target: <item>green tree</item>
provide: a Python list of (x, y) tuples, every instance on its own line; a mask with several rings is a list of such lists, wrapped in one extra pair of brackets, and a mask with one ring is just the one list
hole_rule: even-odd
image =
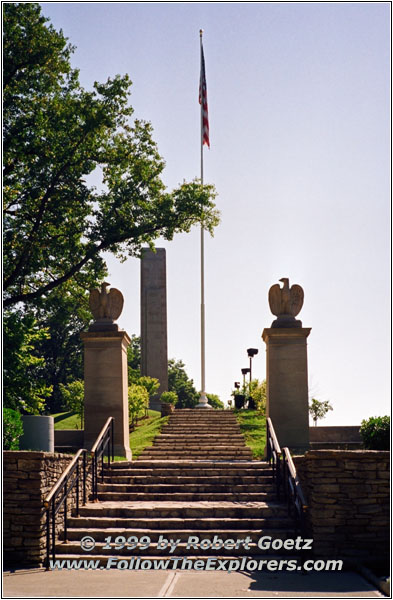
[(360, 432), (365, 448), (372, 450), (390, 450), (390, 416), (383, 416), (381, 417), (371, 417), (368, 419), (362, 420), (360, 430)]
[(215, 409), (225, 409), (224, 404), (220, 399), (218, 395), (214, 394), (206, 394), (206, 395), (208, 399), (208, 403)]
[(3, 399), (4, 407), (29, 413), (38, 414), (43, 411), (46, 402), (52, 391), (52, 387), (48, 385), (44, 377), (45, 361), (37, 352), (37, 345), (48, 337), (48, 332), (45, 328), (39, 327), (33, 315), (24, 315), (21, 310), (11, 312), (5, 311), (3, 322), (3, 340), (4, 344), (3, 367), (3, 384), (4, 394)]
[(178, 398), (176, 392), (170, 391), (164, 391), (161, 395), (160, 399), (162, 404), (169, 404), (176, 405)]
[(128, 380), (129, 384), (138, 382), (141, 376), (141, 338), (133, 334), (131, 338), (130, 344), (127, 349)]
[(143, 415), (148, 405), (149, 397), (147, 390), (144, 386), (132, 383), (128, 389), (128, 403), (129, 415), (130, 427), (133, 428), (135, 427), (137, 423), (139, 418)]
[(19, 450), (19, 439), (23, 432), (23, 425), (20, 413), (9, 408), (3, 408), (3, 450)]
[(318, 419), (323, 419), (326, 415), (329, 410), (333, 410), (333, 408), (328, 401), (320, 401), (314, 398), (313, 397), (309, 406), (309, 412), (314, 422), (314, 426), (316, 426)]
[(64, 408), (74, 412), (79, 416), (80, 420), (80, 428), (83, 429), (84, 413), (84, 381), (76, 380), (66, 385), (60, 384), (60, 392), (62, 397), (63, 403)]
[(175, 391), (178, 397), (178, 401), (175, 408), (194, 408), (198, 402), (199, 398), (199, 395), (194, 387), (193, 380), (189, 378), (185, 370), (185, 365), (181, 360), (171, 359), (168, 362), (168, 387), (169, 391)]
[(258, 379), (253, 379), (248, 385), (247, 389), (247, 393), (248, 397), (253, 399), (257, 409), (261, 412), (265, 413), (266, 409), (266, 380), (259, 381)]
[[(172, 192), (167, 192), (161, 178), (164, 162), (152, 137), (152, 126), (146, 121), (132, 119), (133, 109), (128, 103), (131, 82), (128, 76), (116, 76), (105, 83), (95, 83), (92, 91), (85, 91), (79, 83), (77, 70), (70, 68), (70, 56), (73, 50), (62, 33), (55, 30), (42, 15), (39, 3), (5, 3), (4, 8), (3, 35), (3, 122), (4, 128), (3, 151), (4, 220), (3, 225), (5, 306), (14, 306), (21, 302), (30, 302), (44, 296), (79, 273), (88, 270), (98, 272), (105, 267), (101, 253), (108, 251), (123, 260), (128, 256), (139, 256), (143, 245), (153, 246), (157, 238), (171, 240), (177, 232), (188, 232), (194, 224), (202, 224), (211, 234), (219, 219), (214, 203), (215, 191), (212, 185), (203, 185), (197, 180), (182, 184)], [(88, 184), (86, 176), (100, 168), (102, 173), (103, 189), (96, 190)]]
[(94, 273), (89, 276), (78, 274), (51, 292), (47, 298), (39, 298), (25, 308), (25, 313), (29, 312), (33, 314), (39, 326), (48, 330), (48, 336), (37, 344), (36, 350), (45, 361), (45, 366), (43, 371), (45, 379), (52, 387), (52, 395), (47, 401), (47, 411), (56, 412), (62, 407), (62, 396), (60, 392), (60, 384), (65, 385), (74, 381), (83, 379), (83, 346), (80, 336), (81, 332), (86, 330), (92, 317), (88, 304), (89, 296), (87, 289), (97, 285)]

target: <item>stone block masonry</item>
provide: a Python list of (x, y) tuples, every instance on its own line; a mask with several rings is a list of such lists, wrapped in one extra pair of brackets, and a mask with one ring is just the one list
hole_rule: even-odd
[[(43, 503), (45, 498), (59, 478), (73, 457), (65, 454), (25, 451), (5, 451), (3, 455), (3, 553), (5, 565), (32, 566), (43, 566), (46, 549), (46, 515)], [(63, 513), (62, 508), (58, 516), (59, 528)]]
[(309, 505), (309, 517), (310, 533), (314, 540), (314, 552), (316, 556), (360, 561), (371, 560), (386, 560), (389, 554), (390, 510), (390, 487), (389, 483), (390, 465), (390, 453), (386, 451), (344, 450), (316, 450), (307, 452), (304, 457), (295, 457), (294, 461)]
[(142, 375), (153, 377), (158, 379), (160, 383), (158, 394), (150, 400), (150, 409), (160, 410), (161, 406), (159, 398), (162, 392), (168, 390), (168, 367), (167, 344), (167, 309), (166, 286), (166, 250), (158, 247), (154, 252), (144, 247), (141, 262), (141, 369)]

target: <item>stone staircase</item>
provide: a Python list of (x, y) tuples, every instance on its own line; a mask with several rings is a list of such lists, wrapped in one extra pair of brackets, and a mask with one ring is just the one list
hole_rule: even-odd
[[(136, 461), (112, 463), (105, 471), (103, 482), (98, 485), (98, 503), (89, 503), (80, 509), (80, 516), (69, 518), (67, 542), (58, 542), (56, 549), (57, 559), (98, 559), (105, 565), (109, 556), (129, 560), (136, 557), (155, 559), (163, 558), (190, 557), (206, 559), (213, 556), (228, 557), (263, 556), (273, 551), (258, 548), (258, 540), (264, 536), (283, 540), (294, 537), (293, 524), (288, 517), (286, 504), (277, 502), (269, 465), (265, 462), (252, 460), (251, 452), (246, 446), (235, 416), (229, 411), (195, 409), (176, 411), (150, 448), (146, 448)], [(85, 535), (95, 539), (95, 548), (82, 553), (80, 541)], [(115, 543), (117, 536), (130, 541), (121, 548), (121, 542)], [(171, 548), (168, 540), (176, 541), (176, 547)]]

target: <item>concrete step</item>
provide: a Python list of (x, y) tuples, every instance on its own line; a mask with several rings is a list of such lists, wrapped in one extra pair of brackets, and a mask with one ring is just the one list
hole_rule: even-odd
[(218, 436), (222, 435), (229, 436), (237, 436), (242, 435), (240, 428), (236, 427), (226, 427), (220, 426), (214, 427), (192, 427), (186, 424), (176, 427), (166, 427), (161, 430), (162, 435), (163, 434), (179, 435), (184, 436), (186, 431), (188, 435), (205, 435)]
[(241, 435), (232, 436), (220, 435), (213, 436), (209, 435), (182, 435), (180, 441), (178, 435), (167, 434), (163, 434), (156, 437), (154, 442), (166, 443), (170, 444), (179, 443), (179, 441), (183, 443), (198, 444), (203, 444), (207, 443), (231, 445), (236, 444), (240, 444), (244, 445), (245, 443), (244, 437)]
[(228, 443), (228, 441), (216, 442), (212, 442), (207, 440), (202, 442), (198, 441), (187, 442), (186, 440), (181, 440), (177, 442), (157, 439), (155, 440), (150, 448), (162, 448), (163, 450), (174, 449), (176, 450), (181, 449), (181, 450), (190, 449), (196, 450), (203, 449), (228, 450), (233, 449), (240, 450), (240, 449), (249, 450), (242, 441), (236, 441), (233, 443)]
[(272, 470), (268, 463), (244, 460), (236, 462), (232, 461), (215, 461), (217, 460), (203, 461), (175, 460), (169, 461), (155, 460), (144, 461), (141, 459), (130, 463), (124, 462), (112, 463), (110, 468), (105, 467), (104, 472), (104, 476), (137, 476), (141, 475), (182, 477), (183, 476), (218, 476), (222, 475), (229, 476), (272, 476)]
[(167, 492), (126, 492), (98, 491), (98, 500), (103, 501), (114, 501), (118, 502), (127, 501), (144, 501), (148, 502), (153, 501), (184, 501), (197, 502), (201, 501), (206, 502), (224, 501), (243, 502), (266, 501), (275, 499), (275, 493), (263, 492), (202, 492), (189, 492), (185, 491), (177, 492), (172, 492), (168, 490)]
[[(151, 526), (144, 528), (137, 527), (124, 529), (120, 527), (90, 527), (82, 529), (78, 527), (70, 526), (67, 530), (67, 541), (71, 542), (75, 541), (79, 542), (86, 535), (90, 536), (98, 543), (114, 543), (116, 538), (120, 536), (128, 540), (131, 536), (139, 540), (144, 536), (148, 536), (152, 543), (157, 543), (160, 538), (181, 540), (180, 542), (188, 542), (190, 538), (195, 536), (200, 540), (206, 539), (209, 540), (219, 539), (224, 541), (229, 540), (236, 540), (250, 538), (250, 546), (257, 544), (261, 537), (284, 540), (293, 536), (293, 528), (263, 528), (265, 529), (251, 528), (231, 530), (216, 528), (205, 530), (199, 530), (194, 527), (189, 529), (152, 529)], [(110, 542), (106, 538), (111, 537)], [(122, 543), (120, 540), (117, 545)]]
[(233, 519), (260, 519), (281, 518), (288, 519), (287, 506), (274, 500), (267, 502), (260, 499), (253, 501), (233, 501), (229, 500), (204, 502), (200, 501), (191, 502), (183, 500), (177, 501), (125, 501), (121, 503), (110, 501), (103, 501), (95, 503), (89, 503), (84, 506), (80, 507), (80, 517), (120, 518), (145, 519), (157, 518), (162, 519), (214, 519), (218, 518)]
[(141, 517), (135, 518), (129, 517), (83, 516), (78, 517), (70, 517), (68, 522), (71, 529), (86, 530), (86, 534), (89, 534), (87, 530), (98, 529), (104, 533), (109, 529), (126, 531), (135, 530), (145, 531), (150, 530), (160, 531), (168, 528), (172, 531), (185, 530), (204, 532), (205, 535), (210, 531), (215, 530), (236, 531), (236, 536), (238, 530), (280, 530), (287, 529), (293, 533), (292, 527), (293, 523), (291, 519), (287, 516), (278, 518), (271, 516), (268, 518), (259, 518), (197, 517), (187, 517), (185, 518), (167, 517), (164, 521), (162, 517), (153, 517), (145, 518)]
[[(100, 542), (96, 543), (95, 548), (88, 552), (93, 556), (96, 554), (100, 556), (119, 556), (130, 559), (136, 556), (149, 556), (150, 554), (156, 556), (177, 556), (192, 557), (199, 556), (203, 551), (205, 547), (210, 556), (242, 556), (267, 555), (283, 554), (283, 549), (271, 549), (273, 548), (260, 549), (255, 542), (249, 542), (248, 538), (227, 538), (227, 549), (216, 540), (216, 545), (212, 539), (201, 546), (196, 540), (197, 536), (190, 536), (191, 540), (174, 545), (174, 552), (170, 554), (170, 544), (168, 540), (161, 538), (161, 543), (151, 542), (146, 549), (147, 540), (143, 547), (138, 546), (131, 549), (126, 546), (115, 548), (115, 544), (110, 542)], [(56, 552), (63, 555), (76, 554), (81, 550), (80, 542), (74, 541), (62, 542), (56, 544)], [(202, 541), (206, 538), (199, 538)], [(293, 555), (293, 549), (290, 554)]]
[(238, 461), (251, 458), (250, 454), (246, 453), (222, 453), (208, 452), (198, 451), (194, 451), (187, 453), (186, 451), (180, 452), (171, 451), (144, 452), (137, 458), (143, 460), (153, 460), (157, 459), (164, 460), (171, 460), (184, 458), (188, 455), (193, 457), (197, 460), (203, 460), (206, 458), (214, 458), (215, 460), (226, 459), (238, 460)]
[(209, 457), (209, 455), (216, 456), (221, 456), (231, 458), (237, 456), (252, 456), (250, 448), (233, 446), (219, 446), (215, 447), (209, 446), (195, 446), (178, 444), (177, 447), (172, 448), (170, 447), (161, 448), (158, 446), (150, 446), (143, 451), (147, 454), (159, 454), (161, 451), (164, 455), (169, 453), (174, 454), (188, 452), (190, 456), (197, 456), (201, 455)]
[(266, 476), (251, 475), (241, 476), (236, 475), (228, 476), (224, 475), (206, 476), (187, 475), (177, 476), (166, 475), (164, 476), (159, 476), (153, 474), (149, 475), (121, 475), (105, 476), (103, 483), (110, 484), (149, 485), (156, 484), (179, 485), (186, 484), (203, 485), (207, 484), (216, 485), (253, 485), (257, 484), (264, 485), (268, 485), (272, 484), (272, 476)]
[(237, 484), (233, 484), (207, 483), (203, 484), (190, 482), (179, 484), (153, 483), (145, 485), (141, 484), (123, 484), (115, 482), (116, 483), (98, 483), (98, 492), (132, 493), (131, 494), (137, 493), (152, 494), (162, 493), (169, 494), (175, 493), (194, 494), (208, 494), (212, 493), (234, 494), (243, 493), (241, 494), (252, 493), (274, 493), (274, 485), (249, 484), (245, 485)]

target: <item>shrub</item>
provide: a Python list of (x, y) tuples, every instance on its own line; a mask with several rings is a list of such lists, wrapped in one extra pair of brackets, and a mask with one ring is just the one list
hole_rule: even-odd
[(135, 427), (137, 423), (139, 418), (143, 415), (148, 405), (149, 399), (149, 395), (145, 387), (141, 385), (135, 384), (131, 384), (128, 388), (128, 407), (130, 424), (131, 428)]
[(19, 450), (19, 439), (23, 432), (23, 426), (21, 417), (20, 413), (12, 409), (4, 408), (3, 411), (3, 444), (4, 450)]
[(176, 393), (177, 392), (170, 391), (166, 391), (161, 394), (161, 395), (160, 399), (162, 404), (176, 404), (178, 397)]
[(360, 432), (365, 448), (372, 450), (389, 450), (390, 434), (390, 416), (384, 416), (382, 417), (372, 417), (361, 422)]

